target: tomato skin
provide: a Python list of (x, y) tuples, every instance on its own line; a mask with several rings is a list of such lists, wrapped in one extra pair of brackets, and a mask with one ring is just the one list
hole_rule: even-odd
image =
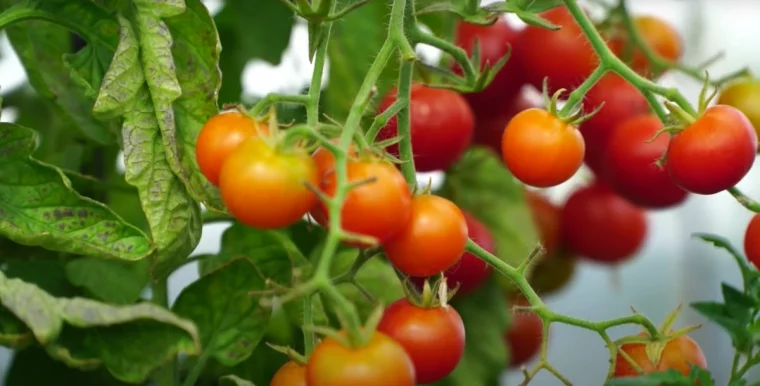
[[(478, 257), (466, 251), (462, 256), (458, 262), (443, 273), (447, 280), (447, 284), (450, 288), (454, 288), (458, 283), (459, 287), (457, 295), (464, 295), (473, 291), (478, 288), (487, 280), (490, 275), (492, 270), (490, 266)], [(496, 250), (494, 241), (488, 228), (469, 213), (463, 211), (467, 226), (468, 237), (485, 250), (493, 254)]]
[(328, 337), (315, 347), (306, 366), (307, 386), (414, 386), (416, 382), (413, 362), (402, 346), (390, 337), (380, 332), (374, 332), (368, 344), (359, 348), (346, 347), (333, 338)]
[[(672, 62), (676, 62), (680, 60), (683, 54), (683, 43), (679, 33), (673, 26), (659, 18), (651, 16), (639, 16), (634, 18), (634, 23), (643, 41), (656, 53), (664, 59)], [(633, 49), (631, 52), (631, 57), (628, 61), (629, 66), (641, 75), (646, 76), (653, 76), (653, 70), (640, 49)], [(608, 40), (608, 45), (612, 51), (619, 57), (623, 57), (625, 53), (625, 48), (629, 40), (627, 32), (623, 32)]]
[(274, 229), (291, 225), (300, 220), (317, 201), (316, 195), (306, 185), (319, 186), (319, 177), (317, 167), (307, 154), (297, 152), (279, 153), (259, 138), (251, 138), (240, 144), (225, 161), (220, 172), (219, 187), (222, 198), (230, 213), (239, 221), (248, 226), (259, 229)]
[[(509, 367), (516, 368), (528, 362), (539, 353), (542, 340), (543, 340), (543, 323), (540, 317), (533, 312), (525, 311), (520, 311), (513, 309), (511, 323), (509, 328), (505, 335), (505, 341), (510, 351), (510, 360)], [(530, 305), (523, 297), (519, 297), (514, 300), (514, 305), (525, 307)]]
[(640, 249), (644, 242), (647, 232), (647, 220), (643, 210), (616, 194), (608, 187), (598, 182), (579, 189), (572, 193), (566, 202), (562, 212), (561, 222), (563, 243), (571, 253), (600, 263), (615, 264), (627, 259)]
[(215, 186), (219, 186), (219, 176), (224, 160), (245, 140), (269, 132), (269, 127), (263, 123), (259, 123), (237, 111), (219, 113), (212, 117), (205, 123), (200, 132), (196, 142), (195, 154), (201, 173)]
[(512, 54), (522, 62), (522, 70), (527, 82), (542, 91), (544, 76), (549, 78), (548, 85), (549, 95), (553, 94), (560, 89), (573, 90), (579, 85), (591, 74), (598, 64), (598, 59), (588, 40), (565, 6), (560, 6), (539, 14), (544, 18), (562, 28), (555, 31), (533, 26), (527, 26), (519, 35)]
[(544, 196), (538, 193), (526, 190), (525, 195), (526, 201), (531, 211), (533, 220), (537, 228), (540, 240), (542, 245), (546, 251), (544, 255), (554, 255), (558, 250), (561, 243), (561, 209), (552, 203)]
[(754, 163), (758, 141), (757, 135), (747, 117), (734, 107), (723, 105), (715, 105), (710, 107), (693, 123), (672, 136), (667, 151), (667, 168), (673, 181), (686, 191), (704, 195), (714, 194), (734, 186), (746, 175)]
[[(649, 374), (655, 372), (665, 371), (672, 369), (679, 371), (681, 374), (688, 375), (690, 371), (690, 365), (695, 365), (705, 369), (707, 365), (703, 352), (696, 342), (684, 335), (667, 342), (661, 356), (659, 363), (654, 363), (649, 359), (645, 350), (645, 345), (640, 343), (629, 343), (621, 345), (618, 349), (629, 355), (636, 364), (641, 367), (644, 374)], [(635, 377), (639, 375), (637, 372), (624, 357), (618, 353), (613, 378)], [(641, 336), (647, 336), (644, 334), (638, 334)]]
[[(373, 178), (373, 182), (362, 184), (348, 192), (341, 211), (341, 223), (344, 230), (353, 233), (373, 237), (381, 244), (403, 229), (412, 214), (412, 199), (406, 182), (400, 171), (392, 163), (381, 161), (356, 161), (347, 162), (347, 174), (349, 182), (357, 182)], [(321, 186), (323, 193), (330, 197), (334, 197), (336, 192), (336, 176), (334, 171), (329, 171), (323, 177)], [(320, 201), (312, 208), (311, 215), (322, 226), (328, 226), (328, 209), (324, 203)]]
[(270, 382), (270, 386), (307, 386), (306, 375), (306, 367), (291, 360), (285, 363), (275, 374)]
[(431, 195), (422, 195), (413, 197), (411, 207), (411, 216), (399, 233), (383, 244), (383, 249), (389, 261), (402, 272), (409, 276), (426, 277), (445, 271), (455, 265), (460, 259), (464, 252), (468, 236), (468, 231), (466, 219), (462, 211), (452, 202), (442, 197)]
[(457, 311), (451, 306), (445, 307), (422, 308), (411, 304), (407, 299), (403, 298), (393, 303), (385, 309), (383, 316), (377, 329), (391, 337), (405, 349), (414, 364), (417, 383), (424, 384), (436, 382), (446, 377), (455, 369), (462, 357), (465, 345), (465, 330), (463, 322)]
[[(510, 47), (514, 44), (519, 36), (519, 31), (510, 25), (504, 17), (500, 17), (492, 26), (482, 26), (464, 22), (458, 24), (456, 32), (456, 45), (464, 49), (470, 57), (472, 53), (477, 39), (480, 50), (480, 70), (486, 63), (493, 66), (510, 51)], [(525, 81), (520, 75), (520, 62), (512, 55), (487, 87), (478, 93), (470, 93), (464, 94), (464, 98), (468, 101), (478, 120), (500, 113), (502, 101), (514, 98), (521, 89)], [(463, 73), (459, 65), (455, 63), (453, 67), (454, 72), (460, 75)]]
[(504, 130), (507, 125), (514, 116), (521, 112), (530, 108), (538, 107), (539, 106), (524, 94), (521, 94), (507, 104), (492, 110), (492, 114), (487, 116), (482, 115), (478, 115), (476, 119), (476, 125), (474, 135), (474, 144), (485, 146), (492, 150), (497, 154), (501, 155), (501, 143)]
[(508, 124), (503, 134), (501, 150), (503, 159), (507, 167), (517, 179), (530, 186), (545, 188), (555, 186), (568, 180), (576, 173), (582, 164), (585, 150), (585, 144), (579, 131), (573, 126), (562, 121), (543, 109), (537, 108), (532, 108), (518, 113)]
[(756, 268), (760, 269), (760, 214), (755, 214), (750, 221), (746, 230), (743, 243), (745, 255), (750, 263), (752, 263)]
[[(419, 84), (413, 84), (411, 90), (410, 115), (411, 129), (411, 139), (416, 171), (427, 172), (447, 169), (460, 158), (472, 141), (475, 121), (472, 111), (464, 98), (459, 94), (450, 90), (429, 88)], [(394, 116), (380, 131), (377, 137), (378, 141), (398, 136), (397, 118)], [(378, 112), (385, 111), (396, 99), (396, 90), (392, 90), (381, 102)], [(399, 144), (393, 144), (385, 149), (397, 157), (399, 156)]]
[(606, 176), (611, 185), (616, 192), (633, 203), (645, 208), (658, 209), (668, 208), (682, 203), (687, 197), (688, 193), (673, 182), (666, 169), (655, 164), (666, 152), (670, 141), (668, 135), (664, 133), (656, 138), (653, 142), (649, 142), (664, 126), (656, 115), (642, 115), (625, 121), (616, 127), (610, 138), (605, 155)]
[(760, 136), (760, 79), (745, 79), (731, 84), (721, 91), (717, 99), (717, 104), (728, 105), (736, 108), (745, 114), (753, 126), (757, 134)]

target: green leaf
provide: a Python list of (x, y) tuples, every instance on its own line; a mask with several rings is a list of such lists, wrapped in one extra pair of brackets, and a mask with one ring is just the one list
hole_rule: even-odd
[(227, 0), (224, 7), (214, 18), (222, 45), (220, 65), (224, 77), (219, 95), (219, 100), (224, 103), (236, 103), (240, 100), (242, 93), (242, 73), (247, 63), (254, 59), (262, 59), (274, 65), (278, 65), (289, 43), (295, 15), (283, 4), (279, 1), (261, 1), (257, 2), (246, 0)]
[(441, 386), (488, 386), (498, 384), (505, 365), (508, 361), (508, 354), (503, 338), (509, 322), (509, 312), (502, 291), (492, 280), (473, 293), (460, 299), (456, 299), (450, 304), (460, 313), (465, 326), (467, 343), (463, 357), (453, 372), (446, 378), (434, 385)]
[[(538, 238), (532, 216), (525, 200), (523, 187), (504, 166), (500, 158), (487, 149), (479, 146), (468, 151), (457, 164), (450, 169), (440, 194), (450, 199), (463, 210), (468, 212), (485, 224), (490, 230), (496, 244), (497, 257), (516, 267), (528, 257), (537, 244)], [(503, 275), (496, 275), (500, 280), (507, 281)]]
[(131, 304), (138, 300), (142, 292), (148, 284), (150, 277), (149, 272), (150, 266), (148, 260), (132, 262), (101, 260), (90, 258), (81, 258), (69, 262), (66, 266), (64, 271), (70, 282), (75, 285), (86, 289), (96, 298), (105, 302), (116, 304)]
[(737, 249), (726, 239), (720, 236), (710, 234), (696, 233), (691, 236), (698, 238), (719, 248), (726, 250), (735, 260), (741, 271), (745, 288), (751, 288), (751, 283), (757, 279), (759, 274), (757, 270), (751, 267), (744, 255)]
[(249, 260), (243, 258), (234, 260), (227, 265), (203, 277), (184, 289), (178, 298), (173, 308), (178, 315), (194, 321), (200, 333), (204, 356), (211, 356), (225, 366), (233, 366), (248, 358), (264, 336), (271, 314), (271, 309), (259, 305), (260, 297), (251, 295), (250, 291), (261, 291), (265, 289), (265, 281), (261, 274)]
[[(80, 78), (86, 70), (97, 77), (110, 60), (109, 48), (115, 47), (118, 26), (112, 18), (100, 8), (86, 0), (26, 0), (19, 2), (8, 0), (0, 0), (0, 5), (6, 9), (12, 4), (16, 4), (8, 12), (17, 11), (18, 15), (4, 20), (23, 21), (23, 25), (13, 25), (5, 29), (10, 41), (26, 70), (30, 83), (55, 109), (57, 118), (66, 122), (65, 126), (77, 128), (85, 137), (99, 144), (115, 144), (117, 126), (112, 122), (101, 122), (92, 117), (91, 111), (94, 101), (94, 94), (81, 86)], [(71, 36), (66, 29), (50, 22), (69, 27), (90, 44), (85, 49), (71, 56)], [(81, 66), (78, 71), (73, 69), (77, 66)]]
[[(20, 255), (6, 262), (3, 269), (5, 274), (8, 278), (16, 278), (36, 285), (46, 292), (56, 296), (73, 296), (80, 295), (80, 291), (68, 281), (65, 270), (66, 264), (65, 258), (54, 252), (45, 250), (41, 248), (28, 247), (27, 250), (38, 250), (46, 255), (43, 259), (35, 258), (28, 255)], [(2, 253), (6, 252), (2, 249)]]
[(249, 381), (243, 379), (235, 375), (227, 375), (220, 378), (219, 382), (221, 386), (255, 386), (255, 384)]
[(130, 260), (138, 260), (150, 254), (152, 248), (146, 236), (136, 228), (126, 223), (112, 211), (104, 205), (80, 195), (71, 188), (71, 183), (60, 170), (40, 162), (30, 157), (36, 142), (34, 131), (12, 124), (0, 123), (0, 210), (0, 234), (17, 243), (32, 246), (40, 246), (51, 250), (97, 257)]
[[(119, 17), (121, 39), (95, 105), (95, 112), (102, 114), (123, 114), (124, 122), (122, 131), (124, 145), (125, 181), (137, 188), (157, 251), (153, 260), (153, 275), (157, 277), (165, 276), (181, 262), (198, 245), (202, 225), (199, 206), (190, 196), (182, 183), (173, 172), (169, 164), (161, 135), (159, 116), (170, 119), (170, 104), (178, 90), (171, 81), (172, 75), (162, 74), (168, 79), (167, 89), (154, 96), (147, 85), (152, 82), (154, 89), (161, 89), (162, 76), (154, 74), (150, 81), (146, 79), (140, 66), (141, 54), (139, 42), (132, 25), (127, 19)], [(167, 43), (157, 38), (156, 44)], [(146, 23), (154, 20), (144, 16)], [(157, 113), (157, 108), (163, 108), (163, 113)], [(159, 51), (152, 55), (161, 55)]]
[[(83, 298), (55, 298), (33, 285), (17, 279), (8, 279), (0, 271), (0, 303), (2, 312), (9, 312), (28, 329), (52, 357), (72, 367), (84, 369), (93, 369), (102, 365), (116, 378), (122, 381), (136, 383), (143, 382), (155, 368), (179, 353), (196, 354), (200, 350), (197, 332), (192, 322), (180, 318), (163, 308), (150, 303), (144, 303), (128, 306), (114, 306)], [(0, 331), (6, 331), (6, 324), (14, 320), (9, 318), (2, 318)]]
[(71, 368), (60, 362), (51, 359), (43, 349), (35, 347), (16, 352), (10, 364), (4, 385), (9, 386), (50, 385), (103, 386), (120, 386), (129, 384), (117, 380), (106, 371), (101, 370), (93, 371), (83, 371)]
[[(403, 290), (393, 267), (385, 260), (375, 257), (364, 264), (356, 275), (356, 283), (373, 296), (377, 302), (372, 302), (354, 285), (349, 283), (340, 284), (338, 288), (344, 295), (354, 303), (362, 319), (366, 319), (375, 309), (378, 302), (383, 305), (387, 305), (405, 296)], [(336, 277), (348, 271), (358, 254), (358, 250), (353, 248), (344, 248), (338, 252), (333, 263), (332, 276)]]
[(26, 347), (34, 341), (34, 336), (21, 320), (9, 311), (0, 307), (0, 345), (18, 349)]

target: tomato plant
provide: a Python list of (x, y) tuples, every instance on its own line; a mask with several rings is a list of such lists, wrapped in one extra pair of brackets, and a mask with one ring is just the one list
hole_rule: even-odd
[[(510, 351), (510, 358), (509, 367), (516, 367), (524, 364), (536, 356), (540, 350), (543, 337), (543, 324), (541, 318), (533, 312), (512, 309), (512, 323), (505, 335), (505, 341)], [(517, 307), (529, 305), (523, 298), (517, 297), (514, 302)]]
[[(644, 15), (635, 17), (633, 21), (634, 26), (641, 39), (641, 43), (654, 52), (660, 58), (672, 62), (680, 60), (683, 54), (683, 43), (680, 35), (675, 28), (660, 18), (653, 16)], [(643, 75), (648, 76), (654, 75), (654, 70), (651, 65), (651, 60), (642, 52), (642, 48), (631, 45), (631, 36), (627, 31), (617, 34), (609, 41), (609, 45), (613, 52), (628, 62), (633, 69)]]
[(717, 100), (717, 104), (727, 105), (735, 108), (744, 113), (752, 124), (756, 132), (760, 135), (760, 108), (757, 107), (760, 100), (760, 80), (754, 79), (741, 79), (729, 85), (721, 90)]

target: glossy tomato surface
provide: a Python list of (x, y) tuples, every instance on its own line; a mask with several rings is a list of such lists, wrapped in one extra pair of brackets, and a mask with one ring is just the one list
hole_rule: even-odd
[[(648, 356), (645, 345), (640, 343), (635, 343), (623, 344), (619, 349), (627, 354), (642, 370), (643, 374), (665, 371), (673, 369), (685, 375), (689, 374), (691, 364), (705, 369), (707, 365), (703, 352), (696, 342), (687, 336), (684, 335), (667, 342), (658, 361)], [(639, 375), (633, 366), (622, 355), (618, 354), (614, 374), (614, 378), (633, 377)]]
[[(513, 309), (511, 323), (509, 328), (505, 335), (505, 340), (510, 352), (510, 361), (509, 366), (513, 368), (518, 367), (526, 363), (538, 355), (543, 337), (543, 323), (539, 316), (533, 312)], [(525, 307), (530, 304), (523, 298), (517, 297), (513, 300), (515, 305)]]
[[(410, 114), (411, 128), (411, 139), (416, 170), (422, 172), (427, 172), (447, 169), (460, 158), (472, 141), (475, 122), (473, 113), (466, 101), (461, 95), (451, 90), (430, 88), (414, 83), (411, 90)], [(393, 117), (378, 133), (378, 141), (398, 136), (397, 118)], [(379, 112), (385, 111), (396, 99), (396, 92), (394, 89), (384, 98), (379, 107)], [(386, 148), (390, 153), (398, 157), (399, 153), (398, 144), (394, 144)]]
[[(487, 280), (491, 272), (491, 267), (478, 257), (466, 251), (455, 265), (448, 269), (444, 272), (449, 288), (453, 288), (458, 285), (459, 287), (457, 294), (462, 295), (469, 293), (476, 289)], [(473, 216), (467, 212), (463, 212), (466, 221), (468, 234), (469, 238), (478, 245), (492, 254), (496, 252), (495, 243), (488, 228)]]
[(668, 208), (681, 203), (687, 198), (688, 193), (675, 184), (664, 167), (656, 164), (664, 155), (667, 150), (670, 140), (668, 133), (660, 134), (654, 141), (649, 142), (664, 126), (656, 115), (642, 115), (627, 120), (616, 127), (612, 134), (607, 147), (604, 159), (607, 179), (612, 187), (623, 197), (640, 206), (653, 209), (659, 209)]
[(389, 306), (384, 313), (377, 330), (386, 334), (402, 345), (413, 362), (418, 383), (425, 384), (436, 382), (449, 375), (458, 364), (464, 352), (465, 342), (465, 331), (462, 319), (456, 310), (452, 306), (425, 308), (418, 307), (412, 304), (406, 299), (400, 299)]
[(307, 386), (416, 386), (416, 381), (413, 362), (402, 346), (394, 340), (381, 332), (375, 332), (368, 343), (364, 347), (355, 348), (347, 347), (333, 338), (326, 338), (315, 348), (310, 357), (306, 367), (307, 381)]
[(485, 146), (491, 149), (497, 154), (501, 155), (501, 147), (502, 137), (505, 129), (512, 118), (519, 113), (530, 108), (538, 107), (537, 103), (533, 102), (525, 93), (521, 93), (516, 97), (494, 110), (493, 115), (484, 116), (478, 115), (476, 121), (474, 140), (474, 144)]
[(317, 203), (317, 197), (307, 185), (318, 186), (319, 178), (317, 166), (307, 154), (297, 149), (290, 151), (277, 151), (258, 138), (251, 138), (240, 144), (226, 159), (220, 172), (219, 189), (224, 203), (232, 215), (243, 224), (258, 229), (271, 229), (289, 226), (300, 220)]
[(703, 115), (699, 117), (691, 124), (672, 136), (667, 151), (667, 168), (673, 181), (686, 191), (704, 195), (714, 194), (734, 186), (748, 173), (754, 162), (758, 145), (758, 137), (747, 117), (736, 108), (725, 105), (715, 105), (707, 108)]
[(756, 132), (760, 135), (760, 79), (743, 79), (731, 84), (720, 92), (717, 100), (717, 104), (729, 105), (736, 108), (745, 114), (753, 126)]
[[(676, 62), (680, 60), (683, 54), (683, 41), (678, 31), (671, 25), (665, 21), (657, 17), (645, 15), (635, 17), (634, 22), (635, 26), (643, 41), (651, 50), (665, 60), (672, 62)], [(626, 57), (626, 45), (631, 43), (630, 37), (626, 31), (623, 31), (608, 41), (608, 45), (614, 53), (625, 61), (636, 71), (640, 74), (646, 76), (656, 75), (653, 71), (643, 52), (637, 48), (630, 50), (630, 57)]]
[(643, 210), (616, 194), (609, 188), (597, 182), (591, 185), (579, 189), (573, 192), (565, 203), (562, 213), (561, 224), (563, 243), (571, 253), (597, 262), (611, 264), (620, 262), (629, 258), (638, 251), (643, 244), (647, 233), (647, 220)]
[(743, 244), (746, 257), (750, 263), (752, 263), (756, 268), (760, 269), (760, 214), (755, 214), (752, 218), (745, 232)]
[(576, 128), (552, 115), (546, 110), (538, 108), (532, 108), (518, 113), (509, 123), (504, 132), (502, 139), (502, 157), (507, 167), (517, 179), (530, 186), (545, 188), (555, 186), (568, 180), (576, 173), (581, 166), (584, 158), (585, 146), (582, 136)]
[(307, 386), (306, 375), (306, 366), (297, 363), (291, 360), (287, 362), (276, 372), (271, 381), (269, 386)]

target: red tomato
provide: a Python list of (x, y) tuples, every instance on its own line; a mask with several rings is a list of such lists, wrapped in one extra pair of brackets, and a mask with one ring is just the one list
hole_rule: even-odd
[(285, 363), (275, 374), (270, 382), (270, 386), (307, 386), (306, 375), (306, 367), (291, 360)]
[(464, 251), (468, 237), (467, 223), (464, 214), (454, 203), (442, 197), (431, 195), (423, 195), (412, 198), (411, 216), (399, 233), (383, 244), (383, 249), (389, 261), (402, 272), (410, 276), (425, 277), (434, 275), (449, 269), (459, 261)]
[[(684, 335), (671, 340), (666, 343), (658, 361), (655, 362), (655, 358), (650, 358), (647, 352), (645, 344), (639, 343), (630, 343), (621, 345), (619, 350), (626, 353), (642, 370), (643, 374), (649, 374), (655, 372), (667, 371), (671, 369), (676, 370), (685, 375), (689, 374), (691, 365), (695, 365), (705, 369), (707, 365), (703, 352), (696, 342)], [(613, 378), (635, 377), (639, 375), (637, 372), (624, 357), (618, 354), (616, 360), (616, 364)], [(643, 332), (640, 336), (647, 336)]]
[(751, 220), (746, 230), (744, 238), (744, 250), (747, 260), (757, 268), (760, 268), (760, 214), (755, 214)]
[[(373, 237), (381, 243), (387, 240), (403, 229), (409, 220), (412, 212), (412, 199), (406, 182), (403, 176), (392, 163), (380, 161), (348, 161), (347, 166), (347, 174), (349, 183), (354, 183), (374, 178), (374, 181), (360, 185), (348, 192), (341, 211), (341, 223), (344, 230), (351, 233)], [(323, 178), (321, 186), (323, 192), (329, 197), (334, 197), (336, 192), (336, 174), (329, 170)], [(320, 201), (311, 211), (312, 216), (321, 226), (328, 226), (328, 210), (325, 204)]]
[(715, 105), (710, 107), (693, 123), (672, 136), (667, 151), (667, 168), (673, 181), (685, 190), (693, 193), (707, 195), (714, 194), (734, 186), (747, 174), (755, 160), (755, 153), (758, 146), (758, 137), (747, 117), (737, 109), (727, 105)]
[(618, 263), (634, 254), (643, 245), (647, 231), (647, 221), (643, 210), (614, 193), (611, 189), (598, 182), (577, 190), (571, 194), (564, 206), (562, 213), (561, 222), (563, 242), (571, 253), (602, 263)]
[[(431, 88), (418, 84), (412, 85), (410, 106), (411, 136), (416, 170), (422, 172), (434, 171), (447, 169), (460, 158), (470, 144), (473, 135), (474, 125), (474, 117), (472, 111), (464, 98), (459, 94), (451, 90)], [(397, 120), (395, 116), (378, 133), (378, 141), (398, 136)], [(379, 108), (379, 112), (385, 111), (396, 99), (396, 90), (392, 90), (382, 101)], [(399, 153), (398, 143), (386, 148), (390, 153), (398, 157)]]
[(538, 108), (532, 108), (518, 113), (507, 125), (502, 138), (502, 157), (507, 167), (517, 179), (528, 185), (545, 188), (554, 186), (565, 182), (575, 174), (582, 164), (584, 156), (585, 146), (582, 136), (576, 128), (552, 115), (546, 110)]
[(525, 195), (527, 203), (531, 211), (533, 220), (537, 228), (540, 240), (542, 245), (546, 251), (547, 256), (557, 253), (561, 243), (561, 209), (552, 203), (544, 196), (536, 192), (526, 191)]
[(669, 176), (666, 169), (655, 164), (666, 152), (669, 144), (669, 136), (665, 134), (660, 135), (652, 142), (647, 142), (664, 127), (662, 123), (656, 115), (643, 115), (625, 121), (616, 127), (610, 138), (605, 155), (605, 162), (607, 179), (611, 185), (621, 196), (642, 207), (656, 209), (667, 208), (682, 203), (686, 198), (688, 193), (676, 185)]
[(529, 83), (541, 91), (544, 78), (549, 77), (548, 86), (550, 96), (560, 89), (571, 91), (579, 85), (591, 74), (598, 64), (598, 59), (592, 47), (576, 22), (565, 6), (560, 6), (539, 14), (544, 18), (562, 28), (555, 31), (533, 26), (526, 27), (520, 34), (514, 48), (514, 54), (522, 63), (523, 75)]
[(538, 107), (539, 106), (524, 94), (517, 95), (517, 97), (501, 107), (493, 110), (493, 114), (487, 116), (477, 115), (474, 139), (475, 144), (486, 146), (491, 149), (497, 154), (501, 154), (501, 143), (504, 130), (507, 125), (514, 116), (521, 112), (530, 108)]
[(258, 123), (249, 117), (237, 111), (223, 112), (212, 117), (204, 124), (197, 139), (195, 151), (199, 169), (212, 184), (219, 186), (219, 176), (224, 160), (246, 139), (256, 137), (261, 133), (265, 134), (269, 132), (269, 127), (264, 123)]
[(315, 348), (310, 357), (306, 367), (307, 381), (307, 386), (414, 386), (416, 382), (413, 362), (402, 346), (394, 340), (381, 332), (375, 332), (365, 346), (357, 348), (346, 347), (334, 338), (327, 337)]
[[(664, 59), (674, 62), (680, 60), (683, 54), (683, 42), (677, 30), (673, 27), (663, 20), (652, 16), (639, 16), (634, 19), (635, 25), (644, 43), (648, 46), (656, 53)], [(608, 44), (613, 53), (627, 61), (631, 68), (640, 74), (645, 76), (649, 76), (653, 75), (653, 69), (643, 53), (640, 49), (632, 49), (630, 60), (626, 60), (625, 53), (626, 45), (631, 44), (627, 32), (623, 31), (609, 39)]]
[[(540, 317), (533, 312), (519, 311), (513, 309), (511, 323), (509, 328), (505, 335), (505, 340), (510, 352), (510, 361), (509, 366), (514, 368), (523, 365), (529, 361), (539, 353), (542, 340), (543, 340), (543, 323)], [(525, 307), (530, 305), (525, 299), (518, 297), (515, 301), (514, 305)]]
[[(456, 33), (456, 44), (471, 55), (477, 39), (479, 46), (481, 70), (486, 63), (493, 66), (503, 57), (510, 52), (510, 48), (519, 35), (518, 31), (509, 24), (505, 18), (501, 17), (492, 26), (482, 26), (463, 22), (458, 25)], [(510, 58), (497, 74), (488, 87), (477, 93), (469, 93), (464, 95), (475, 113), (478, 121), (482, 118), (499, 114), (505, 100), (513, 99), (518, 93), (524, 84), (524, 80), (520, 73), (520, 67), (519, 62), (515, 56), (510, 54)], [(454, 69), (455, 73), (462, 75), (462, 69), (455, 62)]]
[(317, 167), (308, 155), (299, 151), (277, 151), (258, 138), (251, 138), (240, 144), (226, 159), (220, 172), (219, 187), (222, 198), (230, 213), (239, 221), (248, 226), (259, 229), (268, 229), (279, 228), (291, 225), (300, 220), (317, 201), (317, 196), (306, 185), (319, 186), (319, 177)]
[(456, 310), (452, 306), (427, 308), (418, 307), (412, 304), (406, 299), (400, 299), (389, 306), (385, 311), (378, 327), (378, 331), (385, 333), (403, 346), (414, 364), (417, 383), (424, 384), (434, 383), (448, 376), (456, 367), (463, 355), (465, 344), (465, 330), (462, 319)]
[(743, 79), (730, 85), (722, 90), (717, 100), (717, 104), (729, 105), (736, 108), (745, 114), (752, 124), (756, 132), (760, 136), (760, 79)]
[[(488, 278), (491, 272), (491, 267), (478, 257), (470, 253), (464, 253), (458, 262), (453, 266), (445, 271), (444, 275), (447, 279), (447, 284), (450, 288), (454, 288), (458, 283), (459, 287), (457, 294), (467, 294), (480, 287)], [(463, 212), (467, 224), (468, 236), (474, 242), (488, 252), (495, 253), (495, 243), (488, 228), (467, 212)]]

